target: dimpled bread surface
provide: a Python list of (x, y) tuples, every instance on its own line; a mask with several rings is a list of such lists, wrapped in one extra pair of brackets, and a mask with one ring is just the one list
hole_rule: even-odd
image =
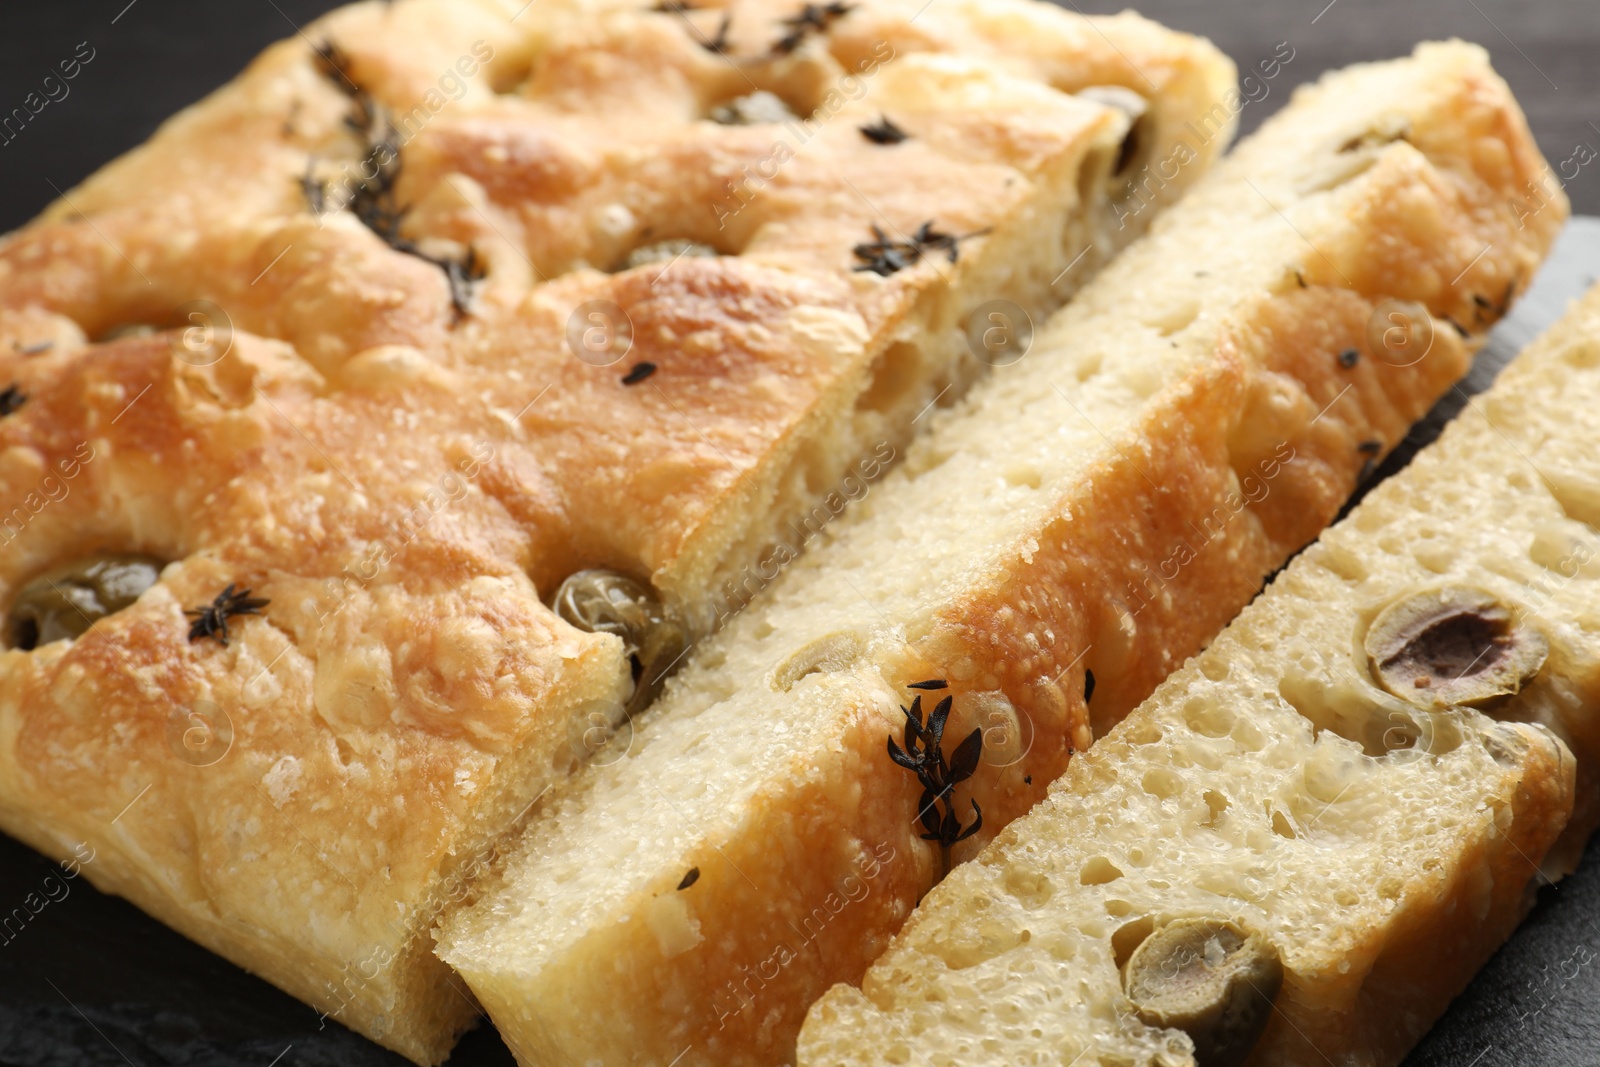
[[(1216, 641), (1068, 769), (1043, 803), (930, 894), (858, 989), (839, 985), (813, 1007), (799, 1045), (803, 1067), (912, 1063), (1191, 1065), (1189, 1037), (1141, 1023), (1117, 970), (1152, 927), (1188, 915), (1231, 917), (1268, 934), (1284, 958), (1285, 984), (1249, 1065), (1396, 1064), (1525, 914), (1533, 876), (1567, 871), (1597, 821), (1596, 735), (1600, 735), (1600, 452), (1600, 287), (1506, 369), (1492, 390), (1472, 400), (1442, 437), (1301, 555)], [(1430, 711), (1381, 688), (1366, 649), (1366, 637), (1387, 606), (1451, 586), (1484, 590), (1548, 646), (1548, 657), (1520, 691), (1481, 711), (1462, 706)]]
[[(422, 1063), (438, 1063), (478, 1012), (427, 936), (534, 799), (584, 754), (589, 710), (628, 699), (631, 665), (618, 637), (576, 630), (545, 606), (563, 578), (585, 567), (611, 568), (648, 583), (689, 630), (713, 626), (723, 583), (865, 455), (894, 454), (936, 394), (951, 402), (984, 367), (964, 342), (973, 305), (998, 296), (1042, 315), (1158, 213), (1117, 208), (1147, 153), (1168, 152), (1194, 121), (1210, 131), (1156, 200), (1175, 198), (1228, 139), (1232, 66), (1208, 44), (1130, 16), (1091, 20), (1033, 3), (899, 3), (818, 16), (789, 44), (802, 5), (754, 0), (715, 11), (652, 10), (648, 3), (403, 0), (342, 8), (264, 53), (246, 72), (0, 242), (0, 358), (24, 402), (0, 421), (0, 498), (6, 505), (0, 591), (8, 604), (36, 576), (91, 552), (144, 552), (168, 563), (154, 588), (77, 639), (0, 653), (0, 826), (54, 858), (93, 848), (88, 878), (363, 1034)], [(887, 276), (857, 270), (874, 223), (901, 246), (924, 225), (960, 239)], [(190, 611), (232, 586), (269, 601), (259, 617), (233, 618), (230, 641), (189, 640)], [(759, 88), (809, 119), (725, 126), (708, 117)], [(669, 238), (697, 241), (720, 253), (621, 269), (632, 252)], [(1118, 84), (1147, 99), (1140, 119), (1073, 93)], [(392, 155), (385, 203), (353, 195), (377, 170), (379, 140)], [(876, 145), (859, 128), (889, 115), (911, 138)]]
[[(753, 578), (748, 605), (694, 652), (655, 709), (623, 731), (592, 765), (540, 803), (503, 872), (441, 926), (439, 951), (469, 983), (522, 1063), (764, 1064), (789, 1060), (805, 1008), (834, 981), (856, 981), (939, 874), (940, 849), (919, 838), (919, 784), (887, 756), (915, 680), (944, 679), (954, 700), (946, 746), (981, 728), (982, 764), (954, 798), (964, 824), (981, 805), (983, 831), (953, 850), (959, 862), (1036, 802), (1097, 725), (1108, 727), (1226, 624), (1272, 570), (1330, 520), (1359, 478), (1467, 367), (1469, 349), (1492, 318), (1475, 298), (1525, 286), (1564, 216), (1559, 202), (1523, 223), (1506, 199), (1546, 173), (1515, 104), (1479, 48), (1425, 45), (1410, 59), (1344, 70), (1301, 92), (1043, 329), (1024, 358), (998, 370), (916, 441), (905, 462), (825, 530), (826, 544)], [(1090, 716), (1086, 670), (1097, 678)]]

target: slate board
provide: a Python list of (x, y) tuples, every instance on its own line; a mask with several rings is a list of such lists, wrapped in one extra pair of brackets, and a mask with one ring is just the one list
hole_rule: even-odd
[[(322, 1024), (313, 1010), (185, 940), (119, 899), (98, 894), (80, 878), (0, 948), (0, 1063), (20, 1067), (150, 1067), (161, 1064), (225, 1067), (402, 1067), (406, 1062), (333, 1023)], [(1578, 873), (1541, 891), (1536, 909), (1512, 941), (1496, 956), (1409, 1059), (1405, 1067), (1492, 1067), (1600, 1064), (1600, 847), (1590, 847)], [(1463, 386), (1440, 404), (1375, 475), (1368, 488), (1401, 467), (1466, 403), (1466, 395), (1487, 388), (1498, 370), (1600, 276), (1600, 217), (1572, 221), (1533, 287), (1495, 331)], [(22, 845), (0, 836), (0, 915), (43, 887), (56, 868)], [(504, 1067), (514, 1060), (487, 1023), (468, 1035), (449, 1062), (452, 1067)]]

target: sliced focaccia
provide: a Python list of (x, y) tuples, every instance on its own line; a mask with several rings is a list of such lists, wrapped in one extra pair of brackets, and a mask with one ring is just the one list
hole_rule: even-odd
[[(1131, 17), (1093, 21), (1033, 3), (915, 4), (832, 5), (753, 0), (706, 11), (639, 3), (404, 0), (341, 9), (267, 52), (243, 74), (0, 243), (1, 596), (10, 615), (0, 669), (0, 826), (54, 856), (93, 844), (92, 880), (378, 1041), (424, 1063), (440, 1060), (476, 1009), (432, 953), (428, 931), (534, 799), (588, 751), (590, 734), (648, 699), (691, 635), (715, 625), (723, 584), (861, 461), (883, 467), (936, 396), (949, 404), (985, 364), (965, 340), (972, 309), (1000, 298), (1035, 314), (1058, 303), (1155, 213), (1130, 209), (1135, 177), (1179, 150), (1190, 163), (1155, 190), (1168, 200), (1203, 171), (1231, 130), (1230, 65), (1210, 45)], [(998, 24), (1032, 28), (1013, 52)]]
[(1515, 103), (1478, 48), (1425, 45), (1412, 58), (1339, 72), (1300, 94), (1033, 338), (1031, 350), (998, 371), (919, 439), (902, 465), (828, 528), (829, 543), (796, 560), (778, 554), (748, 576), (747, 606), (700, 648), (652, 713), (623, 732), (575, 782), (543, 801), (498, 881), (443, 924), (439, 952), (466, 978), (523, 1063), (769, 1064), (790, 1058), (804, 1011), (832, 982), (858, 977), (940, 873), (1038, 800), (1073, 751), (1147, 695), (1167, 672), (1216, 633), (1288, 554), (1315, 536), (1363, 475), (1467, 366), (1468, 347), (1538, 264), (1562, 216), (1559, 203), (1522, 225), (1506, 199), (1546, 173)]
[(1532, 877), (1564, 870), (1600, 817), (1600, 292), (1598, 288), (1466, 408), (1444, 435), (1303, 554), (1220, 638), (1067, 770), (1040, 806), (929, 895), (859, 988), (837, 987), (812, 1008), (799, 1046), (804, 1067), (921, 1062), (931, 1064), (1062, 1062), (1102, 1065), (1397, 1063), (1523, 915)]

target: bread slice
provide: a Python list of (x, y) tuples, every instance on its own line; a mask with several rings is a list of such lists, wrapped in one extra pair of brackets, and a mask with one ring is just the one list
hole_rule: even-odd
[(1227, 622), (1269, 572), (1328, 521), (1364, 472), (1467, 367), (1468, 347), (1492, 317), (1473, 310), (1524, 285), (1560, 223), (1559, 203), (1521, 228), (1505, 199), (1545, 172), (1517, 107), (1477, 47), (1425, 45), (1411, 59), (1345, 70), (1300, 93), (1044, 328), (1025, 357), (997, 372), (918, 440), (904, 463), (828, 529), (828, 544), (751, 576), (761, 595), (702, 646), (656, 707), (539, 809), (498, 881), (442, 924), (438, 951), (469, 983), (523, 1063), (771, 1064), (789, 1059), (806, 1007), (831, 984), (859, 976), (939, 874), (943, 851), (921, 839), (919, 784), (884, 748), (902, 737), (911, 683), (937, 680), (953, 698), (947, 748), (981, 730), (981, 763), (955, 796), (953, 837), (982, 815), (982, 832), (952, 849), (960, 860), (1038, 800), (1073, 750), (1091, 743), (1091, 716), (1109, 725)]
[[(1131, 176), (1112, 169), (1191, 138), (1193, 162), (1161, 190), (1170, 197), (1200, 174), (1230, 128), (1190, 134), (1226, 94), (1233, 68), (1210, 44), (1131, 18), (1091, 21), (1041, 5), (875, 3), (870, 34), (855, 10), (759, 0), (703, 11), (639, 0), (400, 0), (355, 4), (305, 28), (0, 246), (0, 436), (4, 604), (88, 553), (136, 553), (166, 567), (139, 599), (72, 641), (17, 640), (0, 658), (0, 826), (56, 858), (93, 847), (88, 878), (363, 1033), (421, 1062), (438, 1062), (477, 1009), (434, 955), (428, 931), (534, 799), (585, 753), (588, 733), (641, 693), (625, 641), (547, 607), (568, 575), (600, 567), (644, 587), (664, 634), (713, 627), (725, 582), (865, 457), (881, 468), (941, 390), (949, 403), (984, 366), (964, 339), (970, 310), (999, 297), (1041, 315), (1156, 213), (1116, 211)], [(760, 91), (811, 117), (762, 122), (750, 98)], [(1072, 94), (1108, 84), (1138, 95), (1128, 112)], [(910, 137), (894, 145), (863, 133), (886, 117)], [(266, 600), (219, 630), (221, 605)], [(1032, 28), (1013, 54), (1002, 27)]]
[[(1066, 771), (1044, 802), (928, 896), (859, 988), (836, 987), (813, 1008), (799, 1044), (802, 1067), (911, 1063), (1194, 1064), (1190, 1035), (1164, 1026), (1129, 995), (1130, 958), (1143, 938), (1177, 919), (1214, 916), (1260, 932), (1282, 958), (1282, 992), (1246, 1013), (1265, 1026), (1248, 1064), (1396, 1064), (1522, 917), (1536, 872), (1561, 870), (1600, 821), (1600, 616), (1596, 610), (1600, 529), (1600, 287), (1522, 355), (1427, 449), (1296, 560), (1212, 645)], [(1256, 1035), (1241, 1028), (1238, 1052)]]

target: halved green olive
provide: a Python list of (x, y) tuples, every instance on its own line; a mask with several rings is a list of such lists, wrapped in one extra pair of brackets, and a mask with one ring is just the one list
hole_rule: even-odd
[(1102, 85), (1083, 88), (1075, 94), (1080, 97), (1122, 111), (1128, 118), (1129, 124), (1112, 171), (1113, 177), (1120, 177), (1132, 171), (1136, 163), (1142, 162), (1141, 155), (1153, 140), (1151, 127), (1153, 123), (1148, 100), (1136, 92), (1119, 85)]
[(1374, 620), (1363, 641), (1376, 680), (1385, 690), (1414, 705), (1428, 709), (1457, 705), (1486, 707), (1515, 694), (1540, 671), (1549, 653), (1548, 643), (1540, 632), (1518, 624), (1510, 609), (1487, 591), (1465, 586), (1448, 586), (1408, 595), (1390, 604)]
[(625, 708), (629, 717), (642, 710), (658, 695), (669, 669), (680, 659), (688, 643), (684, 629), (669, 616), (653, 591), (643, 584), (614, 571), (587, 568), (568, 577), (556, 591), (553, 607), (557, 615), (577, 628), (590, 632), (614, 634), (622, 639), (633, 666), (634, 691)]
[(79, 637), (96, 621), (131, 605), (158, 580), (163, 563), (151, 557), (135, 554), (97, 554), (42, 574), (23, 587), (13, 603), (9, 618), (8, 633), (10, 647), (29, 650), (54, 641)]
[(706, 244), (683, 238), (673, 238), (638, 247), (632, 250), (617, 270), (622, 271), (657, 264), (669, 264), (680, 258), (716, 258), (719, 254), (716, 249)]
[(799, 118), (782, 98), (767, 90), (757, 90), (712, 108), (709, 115), (711, 120), (721, 125), (741, 125), (779, 124)]
[(1204, 917), (1173, 920), (1151, 933), (1128, 958), (1123, 986), (1141, 1021), (1152, 1026), (1181, 1029), (1192, 1039), (1199, 1067), (1235, 1067), (1245, 1061), (1266, 1026), (1283, 979), (1282, 961), (1274, 945), (1261, 933), (1248, 931), (1234, 921)]

